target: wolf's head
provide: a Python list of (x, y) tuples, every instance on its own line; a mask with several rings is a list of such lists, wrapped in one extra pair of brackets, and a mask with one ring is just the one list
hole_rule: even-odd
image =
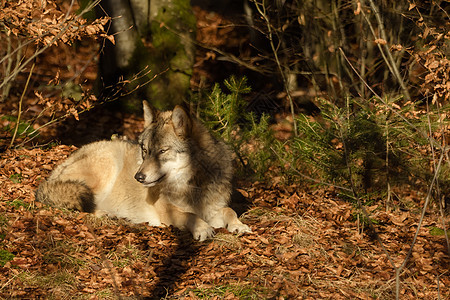
[(175, 107), (173, 111), (160, 112), (151, 107), (146, 101), (143, 101), (145, 131), (139, 136), (139, 142), (142, 161), (141, 165), (138, 171), (135, 175), (135, 179), (148, 188), (162, 182), (174, 184), (186, 182), (190, 179), (192, 175), (190, 153), (190, 149), (188, 141), (193, 125), (193, 121), (186, 111), (179, 106)]

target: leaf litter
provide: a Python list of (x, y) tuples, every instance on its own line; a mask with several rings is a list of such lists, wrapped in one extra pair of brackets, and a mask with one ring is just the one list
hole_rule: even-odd
[[(244, 184), (239, 188), (249, 207), (241, 218), (252, 228), (253, 233), (237, 236), (220, 229), (214, 239), (201, 243), (193, 241), (190, 234), (171, 227), (151, 227), (145, 224), (132, 224), (124, 220), (96, 217), (90, 214), (59, 210), (34, 201), (34, 192), (39, 182), (48, 176), (53, 167), (77, 147), (61, 145), (48, 150), (36, 149), (8, 150), (2, 154), (0, 162), (0, 233), (0, 249), (12, 255), (0, 270), (0, 297), (5, 298), (75, 298), (104, 299), (120, 297), (182, 299), (265, 299), (327, 298), (348, 299), (392, 299), (394, 295), (395, 275), (388, 259), (372, 235), (358, 228), (354, 207), (349, 203), (339, 199), (333, 191), (323, 189), (307, 190), (297, 186), (269, 185), (258, 182)], [(447, 299), (450, 295), (449, 259), (444, 236), (431, 234), (429, 229), (436, 225), (436, 217), (431, 214), (426, 217), (410, 260), (401, 276), (402, 283), (401, 294), (403, 299)], [(389, 254), (397, 266), (401, 264), (409, 249), (420, 215), (410, 212), (373, 210), (372, 215), (378, 222), (377, 229)], [(12, 180), (14, 174), (20, 174), (21, 180)]]
[[(124, 298), (179, 299), (394, 299), (395, 275), (388, 259), (371, 233), (358, 218), (358, 210), (350, 203), (340, 199), (335, 191), (318, 188), (310, 190), (294, 185), (283, 185), (273, 177), (272, 185), (260, 182), (242, 183), (238, 191), (245, 200), (248, 208), (242, 216), (243, 221), (252, 228), (253, 233), (237, 236), (219, 229), (214, 239), (201, 243), (193, 241), (190, 234), (173, 228), (150, 227), (144, 224), (132, 224), (124, 220), (96, 217), (90, 214), (59, 210), (34, 201), (34, 193), (38, 184), (47, 177), (55, 166), (77, 148), (73, 146), (59, 145), (47, 150), (39, 149), (23, 149), (2, 151), (0, 159), (0, 298), (109, 299)], [(426, 215), (410, 260), (401, 275), (401, 299), (450, 299), (450, 260), (444, 235), (432, 233), (443, 226), (434, 212)], [(419, 214), (412, 210), (386, 209), (376, 205), (367, 208), (377, 223), (376, 228), (389, 254), (398, 267), (408, 252), (418, 223)], [(218, 23), (213, 27), (209, 22), (198, 31), (202, 41), (218, 47), (230, 34), (217, 16), (211, 21)], [(124, 134), (129, 136), (139, 123), (129, 117), (123, 121), (128, 125)], [(194, 78), (213, 74), (204, 67), (195, 69)], [(203, 50), (201, 63), (214, 59), (212, 51)], [(90, 71), (91, 80), (95, 80), (96, 72)], [(61, 54), (47, 56), (60, 59)], [(232, 44), (239, 44), (239, 39), (234, 39)], [(109, 128), (115, 122), (106, 122)], [(196, 15), (205, 13), (201, 9)]]

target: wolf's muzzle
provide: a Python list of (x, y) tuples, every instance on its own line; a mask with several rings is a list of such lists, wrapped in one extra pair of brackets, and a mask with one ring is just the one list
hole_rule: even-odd
[(140, 183), (145, 185), (146, 186), (152, 186), (162, 181), (165, 176), (165, 174), (161, 176), (161, 177), (156, 180), (150, 182), (146, 182), (146, 176), (144, 173), (140, 172), (139, 172), (135, 174), (134, 178)]
[(146, 177), (145, 174), (144, 174), (140, 172), (136, 173), (134, 177), (138, 182), (143, 183), (144, 183)]

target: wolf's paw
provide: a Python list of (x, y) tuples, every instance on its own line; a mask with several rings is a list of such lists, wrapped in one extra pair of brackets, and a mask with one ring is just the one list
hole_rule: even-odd
[(193, 233), (192, 231), (193, 237), (194, 239), (199, 241), (201, 242), (207, 239), (214, 237), (215, 233), (214, 229), (206, 223), (194, 229)]
[(249, 226), (240, 222), (238, 223), (228, 224), (227, 229), (229, 232), (239, 234), (247, 233), (251, 233), (252, 232)]

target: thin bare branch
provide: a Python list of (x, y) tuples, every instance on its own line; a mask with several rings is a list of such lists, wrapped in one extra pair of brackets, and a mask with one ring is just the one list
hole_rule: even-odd
[(273, 37), (273, 33), (272, 26), (266, 11), (265, 0), (262, 0), (260, 3), (255, 0), (251, 0), (255, 5), (258, 12), (262, 16), (266, 23), (269, 40), (270, 45), (275, 58), (276, 63), (280, 73), (287, 96), (289, 101), (291, 113), (294, 121), (293, 124), (294, 135), (298, 137), (297, 123), (296, 125), (295, 116), (294, 105), (285, 72), (282, 66), (278, 56), (278, 49), (280, 45), (275, 46)]
[(22, 112), (22, 106), (24, 97), (28, 88), (29, 82), (35, 66), (35, 63), (33, 63), (33, 64), (30, 71), (24, 88), (19, 102), (19, 109), (15, 127), (12, 139), (11, 140), (9, 147), (12, 147), (13, 144), (17, 134), (20, 123), (20, 120)]

